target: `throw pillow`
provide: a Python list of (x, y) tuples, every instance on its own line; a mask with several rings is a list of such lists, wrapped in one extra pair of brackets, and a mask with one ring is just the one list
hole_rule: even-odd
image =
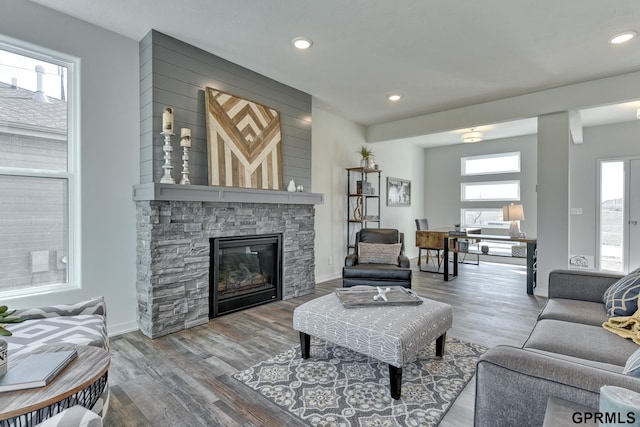
[(634, 352), (628, 359), (623, 370), (623, 374), (631, 376), (640, 378), (640, 348)]
[(634, 314), (638, 308), (638, 297), (640, 293), (640, 269), (636, 269), (610, 286), (605, 292), (603, 297), (608, 317), (620, 316), (629, 316)]
[(358, 264), (398, 264), (398, 258), (400, 254), (401, 247), (401, 243), (390, 244), (359, 243), (358, 251), (359, 249)]

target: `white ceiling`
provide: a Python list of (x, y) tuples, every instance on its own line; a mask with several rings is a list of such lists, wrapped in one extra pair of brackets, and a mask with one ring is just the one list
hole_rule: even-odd
[[(137, 40), (155, 29), (310, 94), (325, 108), (363, 125), (378, 124), (585, 81), (640, 70), (640, 37), (624, 45), (610, 45), (607, 41), (614, 34), (631, 29), (640, 31), (640, 0), (550, 0), (528, 1), (500, 0), (466, 1), (436, 0), (333, 0), (311, 1), (289, 0), (34, 0), (35, 2)], [(635, 120), (638, 103), (621, 108), (587, 111), (582, 114), (585, 126), (613, 113), (610, 120), (621, 121), (620, 111)], [(512, 136), (515, 131), (527, 133), (535, 119), (481, 128), (487, 138)], [(290, 42), (296, 36), (310, 37), (315, 44), (304, 52), (293, 48)], [(458, 141), (463, 130), (425, 137), (433, 140), (444, 137)], [(402, 93), (402, 99), (394, 104), (386, 96), (393, 92)]]

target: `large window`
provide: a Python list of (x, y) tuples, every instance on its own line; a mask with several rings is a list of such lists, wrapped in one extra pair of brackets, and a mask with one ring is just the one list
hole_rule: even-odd
[[(461, 200), (464, 204), (460, 211), (461, 223), (466, 226), (477, 226), (502, 228), (508, 227), (510, 223), (503, 221), (503, 214), (502, 205), (520, 200), (520, 179), (505, 180), (504, 178), (518, 178), (521, 170), (521, 152), (506, 152), (474, 156), (461, 157), (461, 177), (474, 177), (469, 181), (461, 183)], [(479, 178), (483, 181), (472, 181)]]
[(511, 152), (507, 153), (504, 153), (466, 157), (461, 158), (461, 176), (474, 175), (482, 175), (504, 173), (515, 173), (520, 172), (520, 152)]
[(32, 46), (0, 38), (0, 201), (0, 292), (2, 296), (28, 294), (77, 285), (77, 239), (78, 219), (76, 198), (78, 191), (75, 162), (77, 158), (76, 142), (77, 108), (76, 98), (77, 60)]
[(466, 226), (473, 226), (477, 227), (482, 226), (500, 228), (508, 228), (511, 222), (503, 221), (503, 212), (502, 208), (487, 208), (469, 209), (463, 208), (461, 211), (461, 222)]

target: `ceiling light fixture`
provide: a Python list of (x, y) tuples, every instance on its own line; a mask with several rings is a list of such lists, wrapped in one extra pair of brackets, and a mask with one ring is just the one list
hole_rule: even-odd
[(472, 143), (479, 142), (483, 140), (483, 133), (481, 132), (476, 131), (472, 128), (471, 127), (471, 131), (463, 134), (462, 137), (462, 142), (467, 143)]
[(624, 43), (632, 39), (637, 35), (637, 31), (626, 31), (624, 32), (613, 36), (609, 39), (609, 43), (614, 44), (619, 44)]
[(313, 42), (309, 39), (304, 37), (297, 37), (292, 40), (292, 44), (297, 48), (302, 50), (307, 49), (312, 46)]
[(391, 101), (398, 101), (401, 97), (401, 95), (397, 94), (391, 94), (393, 95), (389, 95), (388, 98)]

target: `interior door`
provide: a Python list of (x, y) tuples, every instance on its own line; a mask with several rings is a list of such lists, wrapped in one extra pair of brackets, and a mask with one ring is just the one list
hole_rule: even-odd
[(628, 259), (629, 272), (640, 267), (640, 159), (634, 159), (630, 161), (628, 186), (629, 188), (629, 197), (628, 202), (629, 206), (628, 237), (628, 246), (629, 250)]

